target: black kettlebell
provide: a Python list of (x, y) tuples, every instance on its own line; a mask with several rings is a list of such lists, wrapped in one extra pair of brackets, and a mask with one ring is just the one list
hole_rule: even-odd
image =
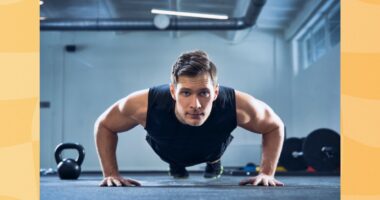
[[(57, 170), (58, 174), (61, 179), (77, 179), (79, 176), (81, 172), (81, 165), (83, 161), (85, 156), (85, 152), (83, 146), (77, 143), (62, 143), (58, 145), (57, 146), (55, 150), (55, 159), (58, 165), (57, 166)], [(63, 158), (62, 160), (61, 152), (66, 149), (76, 149), (78, 152), (78, 156), (76, 160), (69, 158)]]

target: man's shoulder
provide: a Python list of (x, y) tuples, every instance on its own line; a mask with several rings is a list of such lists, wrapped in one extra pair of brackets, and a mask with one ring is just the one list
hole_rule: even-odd
[(143, 126), (145, 126), (146, 116), (148, 105), (148, 89), (144, 89), (142, 90), (136, 91), (130, 94), (124, 98), (120, 100), (119, 105), (119, 109), (124, 116), (128, 116), (130, 118), (134, 120)]
[(124, 98), (120, 100), (119, 106), (120, 110), (124, 113), (128, 113), (128, 114), (132, 115), (139, 112), (143, 112), (146, 110), (148, 103), (148, 95), (149, 89), (144, 89), (142, 90), (136, 91), (130, 94)]

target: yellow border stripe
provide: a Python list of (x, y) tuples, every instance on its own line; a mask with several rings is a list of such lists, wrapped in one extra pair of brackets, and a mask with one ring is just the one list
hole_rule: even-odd
[(346, 200), (357, 199), (380, 199), (380, 193), (378, 180), (380, 180), (380, 108), (380, 26), (378, 26), (380, 19), (380, 1), (376, 0), (341, 0), (341, 14), (342, 18), (341, 25), (341, 113), (342, 151), (342, 158), (341, 197)]
[(17, 199), (39, 199), (39, 147), (40, 143), (39, 132), (39, 24), (39, 0), (0, 0), (0, 23), (1, 27), (0, 36), (0, 143), (0, 154), (1, 166), (0, 175), (1, 179), (0, 184), (0, 199), (10, 200)]

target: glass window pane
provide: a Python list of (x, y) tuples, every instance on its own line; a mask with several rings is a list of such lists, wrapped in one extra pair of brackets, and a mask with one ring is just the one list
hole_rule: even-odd
[(298, 45), (299, 45), (298, 51), (300, 56), (298, 59), (304, 69), (308, 68), (312, 64), (314, 63), (321, 57), (333, 46), (340, 43), (340, 6), (338, 2), (330, 9), (325, 11), (323, 15), (317, 16), (315, 17), (319, 17), (311, 24), (304, 28), (303, 33), (299, 37)]
[(330, 31), (330, 37), (331, 45), (334, 46), (340, 42), (340, 26), (336, 27), (331, 33)]
[(308, 38), (306, 41), (306, 49), (305, 49), (307, 53), (307, 65), (309, 65), (314, 62), (313, 55), (313, 47), (311, 38)]
[(328, 28), (331, 45), (334, 46), (340, 42), (340, 8), (339, 4), (331, 10), (328, 17), (329, 24)]

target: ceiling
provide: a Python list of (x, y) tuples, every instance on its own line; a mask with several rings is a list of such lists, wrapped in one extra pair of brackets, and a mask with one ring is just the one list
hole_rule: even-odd
[[(110, 19), (141, 20), (153, 19), (154, 15), (149, 12), (153, 8), (160, 9), (217, 14), (225, 14), (232, 18), (244, 17), (251, 0), (63, 0), (42, 0), (45, 2), (40, 7), (40, 17), (48, 19)], [(305, 0), (267, 0), (256, 22), (257, 27), (261, 29), (267, 29), (282, 30), (286, 29), (289, 24), (299, 10), (303, 7)]]
[(302, 8), (307, 1), (305, 0), (267, 0), (267, 2), (262, 11), (257, 21), (257, 25), (259, 28), (268, 29), (283, 29), (287, 28), (290, 23), (295, 17), (296, 15)]

